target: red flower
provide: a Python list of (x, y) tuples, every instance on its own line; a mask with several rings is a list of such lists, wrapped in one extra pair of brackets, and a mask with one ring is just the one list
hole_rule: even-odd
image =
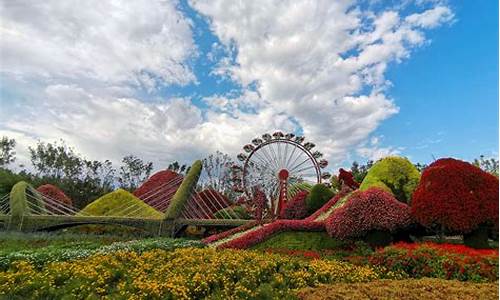
[(57, 214), (59, 210), (53, 207), (57, 207), (57, 203), (54, 203), (54, 201), (61, 203), (67, 206), (72, 206), (72, 200), (67, 196), (65, 194), (62, 190), (55, 186), (50, 184), (46, 184), (38, 187), (37, 191), (49, 199), (44, 198), (44, 201), (49, 205), (46, 205), (47, 209)]
[(342, 207), (333, 212), (326, 221), (326, 228), (329, 234), (333, 237), (343, 239), (362, 236), (372, 230), (383, 230), (394, 231), (398, 229), (403, 228), (411, 224), (410, 208), (405, 204), (400, 202), (391, 194), (383, 190), (376, 188), (371, 188), (365, 191), (355, 191), (349, 198), (348, 202)]
[(299, 191), (286, 205), (282, 210), (280, 214), (280, 219), (304, 219), (307, 215), (307, 210), (305, 202), (306, 196), (307, 198), (308, 192), (306, 191)]
[(498, 178), (468, 163), (458, 160), (448, 158), (438, 160), (424, 170), (419, 184), (412, 197), (412, 213), (418, 222), (427, 227), (432, 227), (436, 225), (444, 226), (448, 230), (459, 233), (466, 233), (475, 229), (481, 224), (489, 223), (498, 227), (499, 183)]

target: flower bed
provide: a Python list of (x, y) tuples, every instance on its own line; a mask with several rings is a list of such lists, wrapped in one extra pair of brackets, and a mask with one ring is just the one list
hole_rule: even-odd
[(35, 266), (27, 262), (18, 262), (5, 272), (0, 272), (0, 298), (16, 298), (57, 299), (70, 296), (83, 299), (94, 299), (105, 297), (112, 299), (203, 299), (208, 297), (212, 299), (261, 299), (267, 297), (282, 299), (290, 298), (292, 290), (324, 283), (347, 282), (363, 282), (379, 279), (379, 274), (368, 266), (357, 266), (343, 262), (323, 260), (308, 260), (252, 251), (245, 251), (184, 248), (171, 251), (157, 250), (140, 253), (120, 251), (111, 254), (101, 254), (75, 261), (51, 263), (42, 270), (37, 270)]
[[(414, 278), (430, 277), (446, 279), (455, 279), (463, 281), (473, 281), (478, 282), (498, 280), (498, 250), (475, 250), (465, 246), (457, 245), (425, 243), (421, 244), (413, 244), (400, 243), (378, 250), (366, 259), (373, 267), (383, 267), (390, 271), (397, 272), (403, 272)], [(355, 262), (359, 257), (357, 258), (351, 258), (350, 262)]]
[(258, 229), (250, 232), (244, 235), (237, 238), (231, 240), (218, 246), (220, 248), (228, 248), (245, 249), (257, 244), (267, 239), (272, 235), (280, 232), (289, 231), (324, 231), (325, 229), (323, 222), (311, 222), (300, 220), (277, 220)]
[(13, 252), (0, 255), (0, 270), (5, 270), (10, 267), (13, 263), (20, 261), (26, 261), (35, 266), (40, 268), (49, 263), (53, 262), (80, 259), (98, 254), (103, 255), (113, 253), (119, 251), (128, 251), (141, 252), (154, 249), (160, 249), (169, 250), (182, 247), (202, 247), (205, 245), (198, 241), (178, 239), (151, 239), (135, 240), (123, 242), (117, 242), (99, 247), (96, 247), (91, 244), (68, 248), (50, 247)]

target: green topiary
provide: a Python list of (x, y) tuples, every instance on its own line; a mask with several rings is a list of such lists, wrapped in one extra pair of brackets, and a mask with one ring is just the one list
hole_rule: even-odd
[(89, 204), (79, 212), (80, 215), (99, 216), (122, 216), (142, 218), (162, 218), (163, 214), (154, 209), (132, 194), (122, 189), (118, 189), (99, 198)]
[(250, 215), (244, 207), (240, 206), (236, 206), (234, 207), (230, 207), (222, 209), (218, 211), (214, 214), (214, 218), (219, 219), (242, 219), (246, 220), (251, 219)]
[(170, 203), (170, 204), (165, 213), (165, 219), (176, 219), (181, 213), (190, 196), (191, 196), (198, 181), (202, 168), (202, 161), (198, 160), (194, 162), (189, 171), (186, 175), (180, 186), (177, 190)]
[(333, 191), (323, 184), (317, 184), (313, 186), (305, 200), (307, 210), (309, 215), (313, 213), (320, 208), (326, 203), (335, 195)]
[[(20, 181), (13, 186), (10, 195), (9, 203), (10, 207), (10, 214), (14, 217), (20, 217), (24, 215), (45, 213), (42, 210), (37, 212), (31, 210), (35, 208), (35, 207), (43, 210), (45, 207), (44, 201), (42, 199), (39, 193), (25, 181)], [(32, 208), (28, 205), (28, 200), (25, 193), (30, 193), (32, 197), (29, 199), (34, 205), (31, 206)]]
[(359, 189), (362, 191), (366, 190), (372, 187), (378, 187), (391, 193), (401, 202), (409, 204), (411, 203), (411, 197), (419, 182), (420, 178), (420, 173), (412, 163), (408, 159), (400, 157), (386, 157), (376, 163), (370, 168)]

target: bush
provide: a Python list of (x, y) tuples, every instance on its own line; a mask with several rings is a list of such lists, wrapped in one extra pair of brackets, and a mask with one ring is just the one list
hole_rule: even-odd
[(372, 188), (365, 191), (357, 191), (350, 195), (347, 203), (342, 207), (333, 212), (326, 222), (326, 228), (331, 237), (342, 239), (346, 239), (359, 237), (363, 237), (372, 232), (383, 231), (394, 232), (411, 224), (411, 218), (410, 209), (407, 205), (396, 200), (392, 194), (377, 188)]
[(2, 197), (5, 195), (9, 194), (13, 186), (17, 183), (23, 180), (25, 180), (24, 176), (14, 173), (13, 172), (9, 170), (4, 168), (0, 168), (0, 197)]
[(285, 207), (282, 210), (280, 214), (280, 219), (301, 219), (306, 218), (308, 214), (305, 201), (307, 196), (308, 196), (309, 192), (305, 191), (300, 191), (295, 195), (296, 196), (287, 202)]
[(366, 176), (360, 186), (360, 190), (364, 191), (372, 187), (377, 187), (392, 193), (396, 198), (398, 200), (404, 203), (411, 204), (412, 194), (419, 182), (420, 174), (416, 168), (408, 159), (400, 157), (387, 157), (374, 164), (369, 170)]
[(168, 206), (176, 191), (179, 187), (182, 181), (182, 176), (170, 170), (163, 170), (154, 174), (137, 189), (132, 193), (137, 197), (141, 199), (146, 203), (153, 206), (163, 212), (168, 208)]
[(438, 160), (432, 164), (423, 172), (421, 181), (416, 190), (413, 197), (412, 212), (417, 221), (428, 228), (437, 229), (443, 228), (449, 232), (467, 234), (479, 229), (485, 225), (494, 226), (498, 231), (498, 211), (499, 197), (498, 178), (468, 163), (458, 160), (449, 158)]
[(331, 199), (334, 195), (333, 191), (323, 184), (315, 184), (311, 190), (306, 199), (306, 206), (308, 214), (309, 215), (313, 213), (319, 209)]
[(163, 214), (157, 211), (130, 193), (122, 189), (118, 189), (99, 198), (82, 209), (79, 214), (93, 216), (122, 216), (150, 218), (162, 218)]
[(454, 279), (464, 281), (498, 281), (498, 250), (484, 250), (478, 251), (462, 245), (438, 244), (431, 243), (415, 244), (399, 243), (382, 249), (381, 249), (372, 254), (368, 259), (370, 264), (376, 267), (383, 267), (392, 272), (403, 272), (414, 278), (432, 277), (446, 279)]
[[(53, 185), (49, 184), (45, 184), (38, 187), (37, 191), (43, 195), (64, 205), (68, 206), (72, 206), (72, 200), (68, 197), (66, 196), (64, 192), (57, 187)], [(46, 207), (50, 210), (51, 210), (51, 206), (55, 205), (53, 203), (49, 205)], [(57, 213), (56, 209), (52, 212)], [(44, 201), (48, 201), (46, 200), (44, 199)]]

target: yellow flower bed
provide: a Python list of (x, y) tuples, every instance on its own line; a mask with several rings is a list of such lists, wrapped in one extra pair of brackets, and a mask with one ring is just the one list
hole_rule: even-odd
[(292, 290), (324, 283), (347, 282), (365, 282), (380, 278), (379, 273), (369, 267), (357, 266), (342, 262), (323, 260), (311, 260), (249, 251), (184, 248), (172, 251), (156, 250), (145, 252), (141, 254), (121, 251), (112, 254), (91, 256), (80, 260), (50, 263), (40, 270), (26, 262), (16, 262), (7, 272), (0, 272), (0, 299), (4, 296), (19, 297), (24, 299), (53, 298), (65, 297), (79, 299), (87, 298), (122, 299), (198, 299), (202, 298), (237, 299), (262, 298), (263, 292), (279, 298), (287, 296)]

